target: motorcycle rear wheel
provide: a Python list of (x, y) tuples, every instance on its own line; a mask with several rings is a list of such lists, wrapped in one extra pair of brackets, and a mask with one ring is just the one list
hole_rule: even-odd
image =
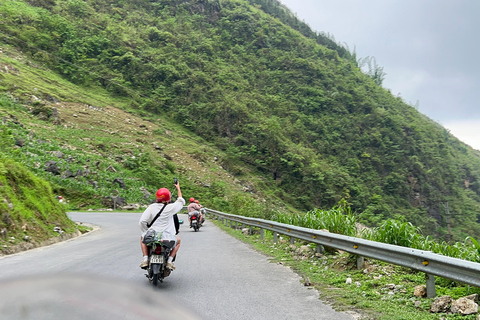
[(154, 286), (157, 286), (158, 285), (159, 275), (160, 274), (153, 274), (153, 276), (152, 281)]

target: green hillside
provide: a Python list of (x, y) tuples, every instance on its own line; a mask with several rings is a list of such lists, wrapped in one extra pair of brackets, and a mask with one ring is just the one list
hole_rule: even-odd
[[(41, 132), (47, 124), (37, 124), (34, 131), (53, 138), (49, 148), (91, 152), (86, 158), (70, 164), (70, 172), (88, 166), (87, 162), (102, 158), (102, 172), (110, 165), (130, 178), (131, 189), (119, 190), (131, 202), (141, 200), (140, 186), (149, 189), (169, 182), (174, 175), (183, 176), (188, 191), (202, 195), (206, 203), (221, 210), (249, 206), (249, 196), (266, 200), (265, 210), (282, 209), (306, 211), (316, 208), (331, 208), (344, 198), (362, 223), (373, 226), (388, 218), (403, 218), (422, 228), (424, 232), (445, 239), (463, 240), (467, 235), (479, 237), (480, 154), (456, 139), (448, 131), (381, 87), (358, 68), (355, 55), (327, 38), (310, 30), (276, 1), (210, 0), (109, 1), (103, 0), (42, 0), (16, 1), (6, 0), (0, 5), (2, 50), (0, 62), (4, 68), (0, 76), (0, 89), (17, 100), (19, 104), (3, 103), (28, 119), (32, 115), (56, 129), (56, 134)], [(112, 134), (114, 123), (97, 123), (103, 130), (90, 132), (86, 123), (79, 124), (81, 115), (66, 117), (71, 106), (65, 102), (86, 104), (100, 108), (114, 106), (159, 126), (150, 130), (138, 130), (120, 135)], [(60, 179), (33, 166), (32, 170), (75, 194), (77, 204), (87, 206), (112, 192), (115, 175), (97, 180), (96, 188), (88, 178)], [(173, 147), (179, 145), (193, 163), (203, 163), (195, 172), (178, 157), (172, 157)], [(64, 122), (56, 125), (52, 117), (41, 120), (38, 115), (46, 112), (56, 105)], [(23, 149), (27, 163), (35, 162), (28, 154), (45, 147), (28, 145)], [(165, 144), (164, 150), (151, 148), (156, 139)], [(451, 214), (449, 235), (445, 207), (447, 203)], [(66, 137), (74, 132), (79, 144)], [(85, 109), (91, 121), (95, 114)]]
[(1, 220), (0, 227), (0, 253), (14, 253), (18, 249), (11, 249), (19, 245), (24, 249), (29, 248), (33, 248), (43, 241), (53, 238), (65, 233), (68, 234), (76, 231), (77, 227), (66, 215), (64, 206), (55, 199), (52, 189), (49, 183), (37, 177), (24, 167), (5, 157), (0, 154), (0, 196), (2, 200), (0, 203)]

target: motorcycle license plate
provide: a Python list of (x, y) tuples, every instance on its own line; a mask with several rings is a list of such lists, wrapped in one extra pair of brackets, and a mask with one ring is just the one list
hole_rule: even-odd
[(163, 264), (164, 262), (164, 256), (160, 255), (152, 255), (151, 258), (150, 263), (152, 263)]

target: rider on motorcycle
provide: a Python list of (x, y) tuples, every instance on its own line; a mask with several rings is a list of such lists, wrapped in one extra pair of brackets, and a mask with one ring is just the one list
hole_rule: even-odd
[(200, 220), (202, 224), (203, 224), (205, 220), (206, 212), (205, 208), (199, 203), (199, 200), (195, 200), (195, 203), (199, 204), (200, 208), (200, 213), (202, 216), (201, 215), (201, 220)]
[(194, 198), (193, 197), (189, 199), (190, 204), (187, 207), (188, 214), (188, 218), (190, 223), (190, 228), (192, 228), (192, 223), (191, 218), (193, 214), (198, 213), (200, 224), (203, 220), (203, 216), (200, 210), (201, 208), (201, 206), (197, 203), (196, 203)]
[(176, 234), (176, 229), (174, 220), (174, 216), (182, 209), (185, 204), (185, 200), (183, 199), (179, 183), (177, 182), (175, 186), (177, 190), (178, 196), (177, 200), (173, 203), (169, 203), (171, 199), (171, 194), (169, 190), (165, 188), (158, 189), (156, 196), (156, 202), (147, 207), (140, 219), (139, 223), (141, 231), (141, 247), (143, 255), (143, 259), (140, 265), (141, 268), (146, 268), (148, 265), (148, 247), (143, 242), (143, 237), (149, 228), (147, 226), (154, 218), (161, 209), (165, 206), (160, 215), (150, 228), (162, 233), (161, 239), (176, 241), (176, 244), (168, 259), (166, 267), (172, 270), (176, 268), (173, 263), (173, 259), (177, 253), (180, 246), (181, 240)]

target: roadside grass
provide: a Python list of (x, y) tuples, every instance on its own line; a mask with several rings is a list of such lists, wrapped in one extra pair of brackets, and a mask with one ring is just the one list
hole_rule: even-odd
[[(246, 236), (242, 232), (213, 219), (207, 219), (232, 236), (250, 245), (258, 251), (268, 256), (273, 263), (279, 263), (291, 268), (303, 278), (303, 282), (308, 278), (314, 288), (319, 291), (321, 300), (330, 304), (338, 311), (351, 311), (361, 313), (362, 319), (387, 320), (461, 319), (470, 320), (477, 319), (477, 315), (464, 316), (452, 314), (430, 314), (429, 309), (433, 299), (415, 297), (413, 294), (415, 286), (424, 285), (426, 280), (424, 273), (374, 260), (365, 259), (365, 268), (361, 270), (356, 270), (356, 257), (348, 253), (327, 249), (323, 255), (315, 255), (316, 245), (297, 240), (293, 246), (288, 236), (279, 236), (277, 244), (273, 244), (273, 233), (266, 231), (263, 241), (258, 234)], [(437, 278), (436, 283), (437, 296), (450, 295), (454, 299), (476, 293), (480, 294), (480, 288), (461, 285), (446, 279)], [(310, 248), (308, 255), (300, 255), (296, 253), (302, 245)], [(346, 283), (347, 278), (353, 279), (351, 284)]]
[(0, 153), (0, 196), (3, 200), (0, 204), (1, 219), (0, 224), (1, 235), (0, 240), (0, 252), (8, 252), (11, 246), (22, 245), (26, 245), (29, 243), (39, 243), (50, 238), (59, 236), (60, 232), (73, 233), (77, 229), (75, 224), (67, 216), (65, 212), (65, 208), (54, 199), (52, 187), (48, 182), (39, 178), (33, 174), (24, 166), (13, 161)]

